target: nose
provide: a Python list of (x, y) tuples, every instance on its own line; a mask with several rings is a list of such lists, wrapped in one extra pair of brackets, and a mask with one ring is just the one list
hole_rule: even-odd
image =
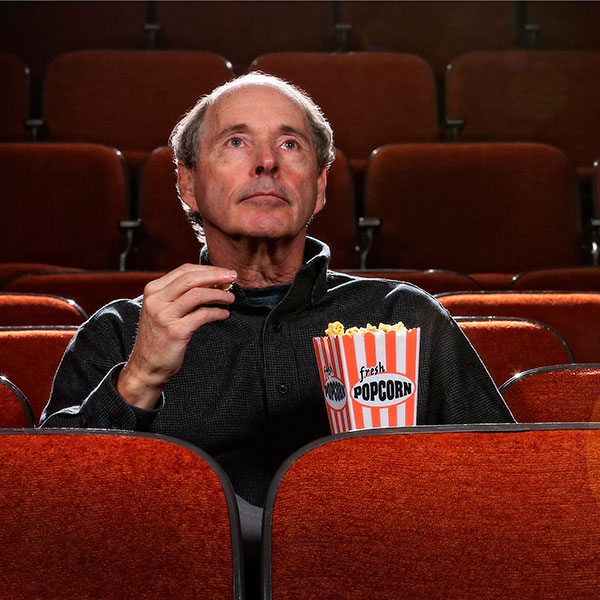
[(258, 176), (264, 175), (273, 176), (278, 172), (278, 163), (276, 153), (271, 148), (264, 146), (257, 149), (255, 160), (255, 174)]

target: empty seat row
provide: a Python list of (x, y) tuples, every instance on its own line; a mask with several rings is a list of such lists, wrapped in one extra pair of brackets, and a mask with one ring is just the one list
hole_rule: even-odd
[[(447, 69), (444, 115), (450, 120), (440, 122), (435, 78), (429, 64), (417, 55), (394, 52), (348, 52), (344, 53), (286, 52), (267, 54), (256, 58), (248, 69), (267, 71), (291, 81), (306, 90), (324, 110), (333, 125), (337, 143), (359, 173), (363, 169), (372, 150), (385, 144), (436, 141), (450, 136), (463, 141), (526, 141), (546, 143), (563, 149), (575, 163), (582, 177), (589, 178), (594, 161), (600, 156), (596, 97), (600, 70), (600, 52), (546, 51), (471, 52), (453, 59)], [(231, 65), (224, 57), (206, 52), (97, 50), (67, 53), (54, 58), (47, 70), (44, 87), (42, 140), (103, 143), (121, 149), (135, 173), (146, 155), (154, 148), (164, 144), (175, 122), (200, 96), (234, 76)], [(26, 89), (25, 66), (5, 57), (0, 64), (9, 74), (0, 77), (7, 80), (16, 70), (11, 103), (19, 104)], [(25, 138), (22, 107), (2, 115), (12, 120), (0, 132), (1, 140)]]
[[(320, 439), (296, 452), (280, 467), (269, 489), (263, 519), (262, 576), (264, 600), (331, 598), (351, 597), (357, 600), (456, 598), (588, 599), (596, 594), (600, 568), (600, 539), (596, 532), (600, 511), (600, 429), (597, 423), (402, 428), (350, 433)], [(55, 597), (70, 600), (85, 597), (120, 598), (244, 598), (240, 516), (230, 482), (210, 456), (186, 443), (156, 435), (106, 431), (0, 430), (0, 517), (0, 573), (6, 593), (12, 598)], [(32, 570), (45, 576), (31, 577)]]
[[(332, 249), (332, 266), (339, 269), (442, 269), (478, 275), (481, 286), (506, 288), (514, 275), (523, 271), (561, 266), (580, 267), (598, 260), (598, 246), (589, 235), (591, 223), (582, 219), (573, 165), (560, 150), (546, 145), (521, 143), (442, 144), (435, 143), (385, 146), (372, 154), (366, 171), (364, 199), (359, 203), (346, 157), (341, 150), (330, 171), (327, 193), (328, 205), (310, 224), (308, 233), (324, 240)], [(14, 143), (0, 145), (0, 191), (4, 200), (0, 207), (2, 246), (0, 252), (0, 281), (2, 285), (23, 273), (64, 269), (132, 269), (167, 270), (185, 262), (197, 262), (200, 248), (177, 197), (175, 171), (170, 148), (155, 149), (142, 169), (138, 196), (132, 198), (128, 189), (128, 170), (118, 150), (96, 144)], [(497, 284), (484, 274), (500, 274)], [(379, 227), (369, 229), (374, 220)]]

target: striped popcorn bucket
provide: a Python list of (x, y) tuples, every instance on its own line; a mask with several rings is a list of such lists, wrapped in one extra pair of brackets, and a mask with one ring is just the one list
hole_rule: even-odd
[(313, 341), (331, 429), (334, 434), (349, 430), (416, 425), (420, 328), (408, 330), (368, 333), (361, 335), (342, 335), (331, 337), (316, 337)]

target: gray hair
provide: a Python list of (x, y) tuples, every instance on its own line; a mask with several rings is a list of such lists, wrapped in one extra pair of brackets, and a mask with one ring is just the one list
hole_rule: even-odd
[[(224, 94), (244, 86), (253, 85), (269, 86), (279, 91), (298, 104), (306, 116), (312, 132), (316, 153), (318, 172), (329, 169), (335, 158), (335, 149), (333, 143), (333, 131), (322, 111), (306, 93), (298, 87), (280, 78), (257, 71), (245, 74), (218, 87), (209, 94), (201, 97), (193, 108), (187, 112), (174, 128), (169, 138), (169, 146), (173, 149), (175, 164), (181, 163), (188, 169), (195, 170), (197, 166), (198, 152), (207, 110)], [(200, 241), (205, 242), (201, 216), (190, 208), (182, 200), (182, 204), (187, 217)]]

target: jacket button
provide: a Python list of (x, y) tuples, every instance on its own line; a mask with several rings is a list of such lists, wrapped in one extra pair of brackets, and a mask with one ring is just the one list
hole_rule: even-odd
[(280, 322), (278, 321), (274, 321), (272, 325), (272, 328), (274, 332), (278, 332), (281, 330), (282, 326)]
[(289, 388), (287, 384), (281, 383), (283, 384), (279, 384), (278, 389), (278, 390), (280, 394), (287, 394), (289, 390)]

